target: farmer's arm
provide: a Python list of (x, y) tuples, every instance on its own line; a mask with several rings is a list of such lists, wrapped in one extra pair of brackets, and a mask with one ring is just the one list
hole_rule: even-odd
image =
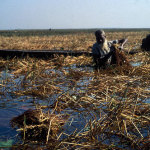
[(119, 42), (117, 43), (124, 45), (127, 41), (129, 39), (122, 39), (117, 41)]
[(120, 49), (123, 49), (124, 44), (129, 40), (127, 39), (122, 39), (117, 42), (120, 44)]
[(111, 46), (113, 44), (120, 44), (120, 47), (118, 48), (123, 49), (124, 44), (126, 43), (128, 39), (119, 39), (121, 40), (117, 40), (109, 41), (109, 45)]

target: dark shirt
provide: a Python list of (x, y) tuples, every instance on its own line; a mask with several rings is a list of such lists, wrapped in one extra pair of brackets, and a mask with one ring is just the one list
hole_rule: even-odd
[(101, 67), (101, 66), (105, 66), (110, 65), (112, 57), (111, 58), (112, 54), (111, 47), (113, 44), (117, 44), (118, 42), (118, 40), (113, 40), (115, 41), (109, 41), (104, 44), (108, 44), (104, 47), (106, 48), (102, 48), (102, 44), (97, 43), (97, 42), (93, 45), (92, 50), (93, 57), (94, 61), (96, 64), (97, 65)]

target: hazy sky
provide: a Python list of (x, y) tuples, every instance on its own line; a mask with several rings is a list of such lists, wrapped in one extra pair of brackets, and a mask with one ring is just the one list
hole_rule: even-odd
[(0, 29), (32, 29), (65, 28), (118, 28), (116, 27), (125, 28), (150, 28), (150, 0), (0, 0)]

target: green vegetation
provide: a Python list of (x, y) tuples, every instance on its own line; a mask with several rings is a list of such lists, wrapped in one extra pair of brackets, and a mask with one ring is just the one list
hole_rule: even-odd
[[(44, 36), (61, 35), (73, 34), (82, 33), (92, 33), (96, 30), (98, 29), (96, 28), (94, 29), (37, 29), (23, 30), (19, 29), (13, 30), (0, 30), (0, 36), (9, 36), (7, 37), (14, 36), (22, 36), (20, 37), (25, 36)], [(137, 32), (150, 31), (150, 28), (105, 28), (107, 29), (103, 29), (107, 32)]]

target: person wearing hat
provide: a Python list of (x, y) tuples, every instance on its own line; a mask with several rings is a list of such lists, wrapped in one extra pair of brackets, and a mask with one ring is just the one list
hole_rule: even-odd
[(123, 48), (123, 46), (127, 40), (127, 39), (116, 40), (112, 41), (107, 41), (105, 33), (103, 30), (98, 30), (95, 32), (96, 42), (93, 46), (92, 49), (92, 54), (95, 65), (96, 70), (97, 69), (102, 68), (106, 68), (107, 66), (112, 64), (112, 57), (113, 57), (115, 52), (114, 48), (110, 47), (114, 44), (121, 44), (121, 48)]

